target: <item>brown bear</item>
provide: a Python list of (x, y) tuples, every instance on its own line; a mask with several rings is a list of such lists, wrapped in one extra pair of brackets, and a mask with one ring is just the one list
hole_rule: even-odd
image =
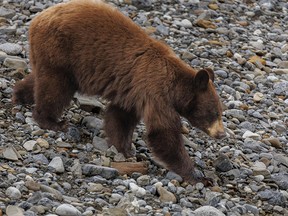
[(115, 8), (101, 1), (83, 0), (77, 0), (56, 5), (42, 12), (31, 22), (29, 35), (30, 49), (30, 60), (32, 71), (26, 78), (16, 84), (13, 96), (13, 102), (17, 104), (36, 104), (33, 113), (33, 117), (41, 128), (55, 130), (65, 130), (66, 126), (65, 121), (58, 121), (64, 108), (68, 106), (75, 92), (90, 95), (99, 95), (110, 101), (105, 116), (105, 129), (109, 144), (114, 146), (126, 156), (130, 156), (132, 132), (137, 124), (142, 117), (146, 125), (148, 144), (154, 154), (169, 169), (177, 173), (192, 183), (201, 181), (207, 184), (207, 179), (196, 172), (193, 163), (184, 147), (181, 135), (181, 123), (180, 116), (187, 118), (192, 125), (202, 130), (214, 138), (221, 138), (225, 136), (223, 125), (221, 118), (222, 112), (219, 100), (213, 84), (214, 74), (211, 69), (203, 69), (197, 72), (177, 57), (167, 45), (148, 36), (143, 30)]

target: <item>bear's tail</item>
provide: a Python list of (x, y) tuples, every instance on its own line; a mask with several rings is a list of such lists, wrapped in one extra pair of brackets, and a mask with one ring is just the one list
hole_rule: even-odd
[(13, 104), (19, 104), (23, 105), (27, 104), (31, 105), (34, 104), (34, 77), (33, 73), (31, 73), (28, 75), (22, 80), (16, 83), (15, 88), (14, 86), (12, 100)]

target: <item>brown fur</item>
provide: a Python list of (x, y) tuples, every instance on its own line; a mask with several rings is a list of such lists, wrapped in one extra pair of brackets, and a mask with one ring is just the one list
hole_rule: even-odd
[[(196, 72), (177, 57), (168, 46), (150, 37), (138, 26), (114, 8), (99, 1), (80, 0), (58, 5), (50, 8), (39, 14), (32, 22), (30, 28), (30, 60), (33, 72), (17, 84), (14, 89), (13, 102), (23, 104), (36, 104), (33, 114), (34, 119), (39, 123), (40, 127), (55, 130), (63, 130), (66, 126), (64, 122), (58, 122), (64, 108), (70, 103), (71, 99), (76, 91), (89, 95), (99, 95), (111, 101), (107, 109), (105, 120), (105, 130), (109, 139), (109, 144), (115, 146), (121, 152), (129, 157), (133, 131), (140, 118), (144, 118), (147, 129), (149, 145), (154, 153), (167, 167), (191, 182), (202, 181), (206, 183), (203, 177), (196, 175), (193, 163), (184, 147), (180, 132), (181, 124), (180, 115), (185, 117), (195, 126), (209, 134), (208, 128), (216, 121), (220, 119), (222, 112), (217, 94), (213, 86), (214, 72), (210, 69), (206, 69)], [(213, 128), (213, 136), (219, 138), (224, 136), (223, 125), (218, 128)]]

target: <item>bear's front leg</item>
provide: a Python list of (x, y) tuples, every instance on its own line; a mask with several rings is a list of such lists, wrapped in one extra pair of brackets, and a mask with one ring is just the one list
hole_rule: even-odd
[(129, 111), (123, 109), (119, 106), (118, 105), (110, 104), (107, 109), (105, 115), (105, 123), (104, 127), (106, 134), (108, 138), (108, 143), (110, 146), (114, 145), (120, 153), (123, 153), (125, 157), (129, 157), (133, 156), (132, 153), (131, 149), (132, 137), (134, 129), (139, 121), (139, 117), (137, 117), (137, 115), (134, 109)]
[(205, 177), (200, 171), (195, 169), (194, 164), (185, 148), (181, 134), (181, 123), (179, 115), (173, 110), (168, 110), (163, 108), (162, 112), (158, 112), (154, 110), (151, 114), (147, 114), (144, 118), (148, 134), (148, 142), (149, 146), (152, 150), (152, 153), (162, 162), (163, 162), (167, 169), (173, 171), (181, 176), (184, 180), (194, 184), (198, 182), (202, 182), (206, 187), (212, 184), (211, 180)]

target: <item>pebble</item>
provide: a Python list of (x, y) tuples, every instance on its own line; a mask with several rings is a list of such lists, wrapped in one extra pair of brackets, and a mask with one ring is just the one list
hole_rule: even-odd
[(146, 193), (146, 190), (144, 188), (140, 187), (134, 183), (129, 183), (129, 187), (132, 192), (133, 193), (138, 197), (144, 197)]
[(159, 33), (165, 35), (163, 36), (168, 36), (169, 34), (169, 28), (164, 26), (165, 25), (160, 24), (162, 25), (158, 25), (156, 28), (156, 29)]
[(85, 164), (82, 168), (82, 173), (87, 176), (90, 176), (99, 175), (107, 179), (111, 179), (117, 177), (118, 175), (118, 171), (116, 169), (108, 167), (94, 165), (92, 164)]
[(23, 145), (23, 146), (27, 151), (31, 151), (34, 150), (35, 146), (36, 148), (36, 144), (37, 142), (33, 140), (29, 140), (31, 141), (26, 141)]
[(26, 62), (22, 59), (15, 58), (11, 58), (7, 57), (8, 58), (5, 58), (3, 65), (9, 68), (16, 69), (21, 69), (26, 70), (28, 67)]
[(61, 158), (62, 157), (54, 157), (50, 163), (48, 164), (48, 168), (49, 167), (55, 170), (56, 173), (64, 173), (65, 170), (63, 162)]
[(251, 132), (252, 131), (246, 130), (248, 131), (245, 131), (242, 137), (245, 139), (246, 138), (251, 138), (256, 140), (260, 140), (261, 136), (259, 134)]
[(279, 81), (281, 82), (276, 82), (273, 86), (274, 91), (273, 92), (277, 95), (286, 95), (287, 97), (288, 93), (288, 81)]
[[(14, 205), (8, 205), (6, 209), (6, 215), (9, 216), (24, 216), (24, 210)], [(1, 214), (1, 210), (0, 212)]]
[(192, 24), (188, 19), (184, 19), (178, 24), (181, 26), (185, 28), (192, 28)]
[(272, 180), (276, 182), (275, 183), (281, 188), (279, 189), (286, 190), (288, 189), (288, 174), (286, 173), (274, 173), (276, 174), (272, 174), (271, 177)]
[(2, 43), (4, 44), (0, 44), (0, 51), (2, 51), (6, 53), (8, 55), (17, 55), (21, 53), (22, 51), (22, 47), (20, 45), (13, 43)]
[(174, 194), (170, 192), (166, 189), (163, 187), (162, 186), (162, 185), (158, 183), (155, 185), (158, 193), (160, 195), (159, 200), (162, 202), (169, 202), (176, 203), (177, 201), (177, 200)]
[(56, 208), (55, 213), (61, 216), (81, 216), (81, 212), (76, 208), (73, 205), (69, 204), (62, 204), (60, 205)]
[(214, 207), (210, 206), (203, 206), (199, 208), (198, 208), (194, 211), (194, 215), (197, 216), (208, 216), (206, 215), (213, 216), (224, 216), (226, 215)]
[(251, 168), (253, 171), (253, 175), (255, 176), (259, 175), (263, 175), (265, 177), (270, 176), (270, 172), (266, 167), (266, 165), (262, 162), (256, 161), (252, 167)]
[(5, 193), (7, 196), (8, 197), (13, 200), (16, 199), (16, 200), (21, 198), (22, 195), (20, 191), (18, 191), (20, 190), (14, 187), (11, 187), (7, 188), (7, 189)]
[(253, 95), (253, 99), (255, 102), (259, 102), (263, 100), (264, 96), (264, 94), (260, 92), (258, 92)]
[(226, 172), (232, 169), (233, 167), (233, 166), (228, 157), (224, 154), (219, 154), (218, 158), (215, 160), (214, 161), (214, 167), (215, 167), (217, 171), (222, 172)]
[(5, 148), (4, 148), (3, 152), (3, 156), (5, 159), (13, 161), (17, 161), (19, 157), (19, 153), (17, 151), (14, 147), (9, 147), (9, 146)]
[(101, 151), (107, 151), (109, 147), (107, 141), (104, 139), (97, 136), (95, 136), (93, 137), (93, 141), (92, 143), (95, 148)]
[(36, 141), (39, 146), (44, 148), (48, 149), (50, 146), (48, 142), (47, 140), (46, 142), (46, 140), (42, 138), (38, 138)]

